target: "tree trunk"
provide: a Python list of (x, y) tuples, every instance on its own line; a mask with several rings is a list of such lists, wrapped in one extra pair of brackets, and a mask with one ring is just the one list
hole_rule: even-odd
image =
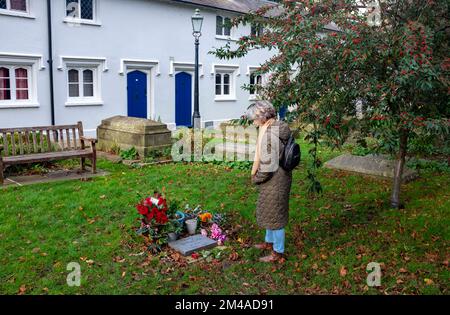
[(405, 129), (401, 129), (400, 134), (399, 151), (398, 153), (396, 166), (394, 172), (394, 179), (392, 195), (391, 200), (391, 206), (397, 209), (401, 207), (400, 200), (400, 192), (401, 188), (403, 171), (405, 163), (406, 155), (407, 151), (408, 131)]

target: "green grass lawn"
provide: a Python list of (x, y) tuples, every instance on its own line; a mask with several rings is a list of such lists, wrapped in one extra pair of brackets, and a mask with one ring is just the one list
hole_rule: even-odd
[[(264, 232), (256, 226), (254, 215), (257, 191), (251, 184), (247, 171), (229, 169), (211, 164), (167, 164), (136, 169), (100, 160), (99, 167), (112, 173), (108, 176), (86, 181), (72, 181), (11, 188), (0, 191), (0, 294), (178, 294), (449, 294), (449, 264), (450, 177), (448, 173), (423, 173), (420, 179), (404, 186), (402, 197), (406, 204), (406, 210), (393, 210), (389, 208), (390, 182), (323, 169), (319, 173), (325, 190), (321, 197), (307, 197), (304, 164), (295, 172), (290, 203), (290, 223), (287, 229), (287, 261), (283, 264), (266, 264), (258, 262), (259, 252), (249, 245), (263, 240)], [(226, 244), (230, 248), (224, 259), (187, 264), (163, 256), (137, 255), (143, 251), (143, 239), (135, 235), (134, 229), (140, 223), (134, 206), (139, 200), (138, 195), (152, 193), (154, 189), (164, 190), (168, 200), (175, 198), (192, 205), (202, 204), (204, 208), (229, 213), (243, 228)], [(366, 285), (366, 265), (371, 262), (379, 262), (382, 267), (381, 287), (373, 288)], [(71, 262), (80, 262), (82, 279), (80, 287), (68, 287), (66, 265)], [(327, 159), (338, 153), (322, 152)]]

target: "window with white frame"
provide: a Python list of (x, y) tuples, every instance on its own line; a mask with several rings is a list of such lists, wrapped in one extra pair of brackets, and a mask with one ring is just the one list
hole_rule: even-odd
[(96, 17), (96, 0), (66, 0), (66, 17), (68, 18), (77, 19), (81, 20), (94, 21)]
[(32, 81), (32, 69), (30, 66), (18, 65), (4, 65), (0, 64), (0, 106), (5, 105), (25, 104), (33, 100)]
[(217, 72), (215, 76), (215, 95), (218, 96), (222, 96), (227, 97), (225, 96), (230, 96), (231, 92), (232, 73), (226, 72)]
[(264, 27), (258, 24), (252, 24), (251, 27), (251, 36), (258, 37), (262, 36), (264, 31)]
[(263, 80), (262, 81), (262, 76), (261, 74), (251, 73), (250, 76), (250, 96), (255, 97), (258, 95), (258, 91), (259, 87), (261, 87)]
[(231, 27), (230, 22), (231, 24), (231, 19), (227, 17), (217, 16), (216, 17), (216, 35), (219, 36), (231, 36)]
[(100, 92), (100, 83), (98, 66), (92, 65), (67, 65), (67, 94), (68, 96), (66, 105), (100, 105), (102, 104)]
[(6, 10), (22, 12), (28, 12), (28, 0), (0, 0), (0, 10)]

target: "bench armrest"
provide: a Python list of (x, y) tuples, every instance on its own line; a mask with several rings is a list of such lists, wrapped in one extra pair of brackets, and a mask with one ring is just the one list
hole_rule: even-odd
[(92, 142), (90, 143), (97, 143), (98, 141), (98, 140), (94, 138), (90, 138), (82, 136), (81, 135), (80, 140)]

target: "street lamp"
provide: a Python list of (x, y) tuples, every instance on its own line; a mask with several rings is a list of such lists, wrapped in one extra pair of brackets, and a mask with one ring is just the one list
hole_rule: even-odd
[(199, 50), (199, 39), (201, 35), (202, 24), (204, 18), (200, 14), (200, 10), (196, 8), (195, 13), (192, 17), (192, 21), (193, 35), (195, 39), (195, 68), (194, 103), (194, 109), (193, 116), (192, 120), (194, 129), (201, 128), (201, 119), (199, 109), (199, 56), (198, 58)]

